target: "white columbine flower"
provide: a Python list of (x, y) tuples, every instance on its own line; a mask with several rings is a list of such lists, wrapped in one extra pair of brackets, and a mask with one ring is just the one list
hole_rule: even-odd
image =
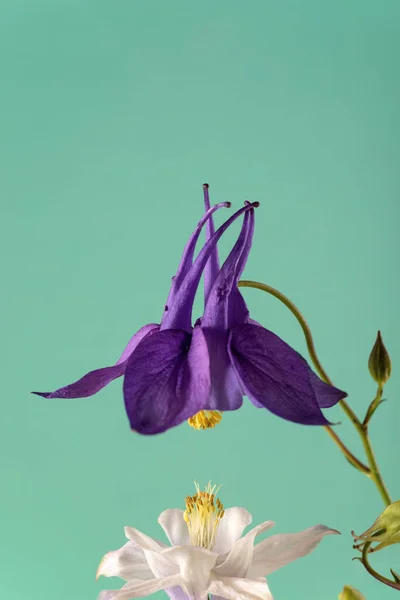
[(214, 600), (273, 600), (265, 578), (269, 574), (287, 564), (310, 553), (325, 535), (340, 533), (321, 525), (316, 525), (299, 533), (274, 535), (254, 546), (255, 537), (274, 526), (273, 521), (267, 521), (252, 529), (242, 537), (243, 531), (253, 521), (250, 513), (245, 508), (235, 507), (224, 510), (214, 488), (209, 483), (204, 492), (196, 485), (197, 494), (185, 498), (186, 510), (174, 509), (165, 510), (158, 520), (172, 546), (167, 545), (150, 537), (131, 527), (125, 527), (125, 534), (129, 541), (121, 548), (106, 554), (99, 565), (97, 576), (118, 576), (128, 582), (119, 590), (105, 590), (100, 593), (99, 600), (127, 600), (144, 597), (164, 589), (172, 600), (207, 600), (208, 594), (212, 595)]

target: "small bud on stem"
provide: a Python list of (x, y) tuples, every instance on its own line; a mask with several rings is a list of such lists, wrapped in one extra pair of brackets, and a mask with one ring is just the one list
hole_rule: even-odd
[(343, 590), (339, 595), (338, 600), (366, 600), (364, 595), (356, 589), (351, 586), (344, 586)]
[(372, 377), (379, 386), (383, 386), (388, 380), (391, 374), (391, 360), (382, 339), (380, 331), (378, 331), (376, 340), (369, 358), (368, 365), (369, 370)]

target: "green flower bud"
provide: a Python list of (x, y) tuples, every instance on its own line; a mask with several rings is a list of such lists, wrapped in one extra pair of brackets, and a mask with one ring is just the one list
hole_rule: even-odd
[(366, 600), (364, 595), (360, 592), (351, 586), (344, 586), (343, 590), (339, 595), (338, 600)]
[(387, 382), (391, 374), (391, 361), (388, 353), (382, 339), (380, 331), (378, 331), (377, 337), (369, 358), (368, 367), (371, 375), (375, 382), (382, 386)]
[(389, 505), (375, 521), (372, 526), (359, 536), (353, 534), (355, 539), (361, 542), (355, 547), (361, 551), (366, 542), (374, 543), (379, 542), (376, 546), (370, 548), (369, 552), (374, 552), (390, 545), (400, 543), (400, 500)]

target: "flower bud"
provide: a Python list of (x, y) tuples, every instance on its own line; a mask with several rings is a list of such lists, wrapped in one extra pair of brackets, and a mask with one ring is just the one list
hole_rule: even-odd
[(366, 600), (363, 594), (351, 586), (344, 586), (343, 590), (339, 595), (338, 600)]
[(361, 541), (356, 547), (361, 550), (366, 542), (374, 543), (378, 541), (378, 544), (370, 549), (370, 552), (374, 552), (392, 544), (400, 543), (400, 500), (389, 505), (375, 521), (372, 526), (359, 536), (354, 535), (355, 539)]
[(368, 365), (369, 370), (372, 377), (378, 385), (384, 385), (388, 380), (391, 374), (391, 361), (388, 353), (382, 339), (380, 331), (378, 331), (377, 337), (369, 358)]

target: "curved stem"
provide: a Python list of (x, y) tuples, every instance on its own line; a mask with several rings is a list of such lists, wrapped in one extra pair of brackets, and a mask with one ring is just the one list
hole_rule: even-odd
[(361, 424), (361, 429), (359, 432), (364, 448), (368, 463), (370, 467), (370, 477), (374, 482), (380, 494), (385, 505), (388, 506), (391, 504), (391, 499), (380, 472), (373, 450), (369, 437), (367, 427)]
[(355, 456), (347, 447), (333, 429), (332, 427), (328, 426), (324, 426), (325, 430), (347, 459), (353, 466), (362, 472), (367, 476), (370, 477), (371, 475), (370, 469)]
[[(332, 440), (337, 444), (341, 451), (353, 465), (373, 480), (386, 506), (390, 504), (391, 500), (380, 473), (372, 448), (371, 443), (369, 439), (367, 425), (362, 423), (345, 400), (340, 400), (339, 404), (345, 413), (353, 423), (361, 439), (369, 465), (368, 467), (358, 460), (344, 444), (333, 430), (329, 427), (325, 427)], [(321, 378), (328, 384), (333, 385), (331, 380), (322, 366), (317, 355), (311, 331), (305, 319), (300, 311), (289, 299), (289, 298), (273, 287), (259, 282), (244, 280), (239, 282), (239, 287), (249, 287), (259, 289), (266, 292), (280, 300), (292, 313), (296, 318), (302, 328), (306, 341), (309, 353), (314, 366)]]
[[(311, 331), (304, 317), (297, 307), (291, 302), (287, 296), (271, 286), (258, 282), (245, 280), (241, 280), (238, 285), (241, 287), (249, 287), (259, 289), (266, 292), (280, 300), (292, 313), (295, 316), (301, 327), (305, 336), (308, 351), (315, 368), (322, 380), (332, 385), (333, 384), (323, 367), (318, 358), (315, 347)], [(367, 466), (357, 459), (353, 454), (346, 446), (330, 426), (324, 426), (330, 436), (345, 456), (355, 467), (369, 476), (370, 470)], [(354, 424), (359, 421), (356, 416), (346, 402), (340, 400), (340, 404)]]
[(378, 573), (370, 564), (368, 560), (368, 552), (370, 545), (371, 547), (371, 542), (366, 542), (363, 548), (361, 561), (367, 571), (371, 575), (376, 579), (382, 583), (394, 589), (400, 590), (400, 583), (397, 583)]
[(253, 281), (241, 280), (238, 285), (241, 287), (247, 287), (259, 289), (266, 292), (280, 300), (292, 313), (295, 316), (301, 327), (305, 336), (308, 351), (312, 361), (318, 373), (323, 380), (333, 385), (318, 358), (310, 329), (304, 317), (297, 307), (290, 301), (288, 297), (276, 289), (269, 285)]

